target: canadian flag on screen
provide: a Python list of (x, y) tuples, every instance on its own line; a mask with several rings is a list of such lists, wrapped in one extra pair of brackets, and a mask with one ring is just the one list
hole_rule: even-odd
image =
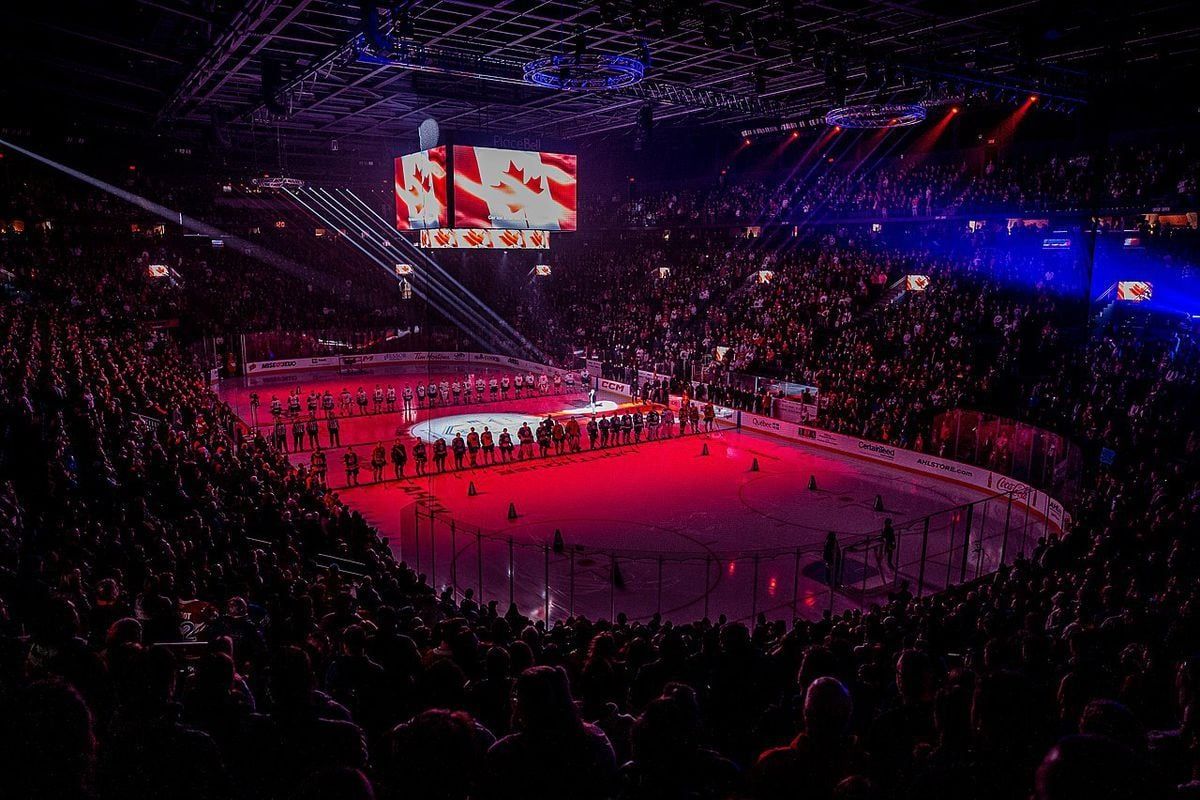
[(415, 230), (447, 227), (448, 221), (446, 180), (445, 147), (405, 155), (395, 159), (394, 189), (396, 204), (396, 227), (401, 230)]
[(1137, 302), (1143, 302), (1151, 299), (1153, 292), (1153, 288), (1151, 283), (1146, 281), (1120, 281), (1117, 285), (1117, 299), (1122, 301)]
[(576, 196), (577, 158), (573, 155), (498, 149), (458, 145), (454, 149), (454, 178), (455, 228), (475, 228), (545, 230), (575, 230), (577, 222)]

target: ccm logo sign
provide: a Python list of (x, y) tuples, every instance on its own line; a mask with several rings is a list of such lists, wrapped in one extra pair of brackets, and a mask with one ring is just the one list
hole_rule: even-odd
[(607, 390), (622, 393), (628, 391), (628, 387), (624, 384), (602, 379), (600, 382), (600, 388)]

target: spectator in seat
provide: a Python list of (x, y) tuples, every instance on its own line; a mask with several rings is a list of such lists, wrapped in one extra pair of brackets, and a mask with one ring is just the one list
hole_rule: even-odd
[(803, 709), (803, 730), (788, 746), (773, 748), (762, 753), (755, 764), (751, 776), (754, 797), (763, 800), (791, 798), (802, 792), (805, 797), (821, 800), (832, 797), (835, 787), (844, 779), (858, 773), (862, 756), (857, 740), (847, 732), (853, 708), (849, 690), (834, 677), (821, 677), (812, 683), (805, 694)]
[(554, 800), (568, 797), (583, 800), (608, 797), (613, 787), (616, 766), (614, 752), (606, 736), (596, 727), (583, 721), (572, 697), (565, 671), (558, 667), (539, 666), (526, 669), (517, 679), (514, 715), (515, 732), (497, 741), (488, 752), (488, 777), (479, 796), (493, 800)]

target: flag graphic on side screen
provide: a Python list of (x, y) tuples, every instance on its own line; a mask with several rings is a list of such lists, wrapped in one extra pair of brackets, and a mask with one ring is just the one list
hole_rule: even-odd
[(422, 230), (448, 226), (446, 152), (444, 146), (406, 155), (395, 159), (394, 187), (396, 204), (396, 227), (400, 230)]

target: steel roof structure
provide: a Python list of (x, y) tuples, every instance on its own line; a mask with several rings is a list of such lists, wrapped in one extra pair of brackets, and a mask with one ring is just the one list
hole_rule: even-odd
[[(168, 132), (201, 129), (285, 134), (323, 144), (337, 140), (396, 140), (431, 115), (443, 126), (575, 138), (634, 128), (648, 102), (657, 124), (740, 125), (823, 112), (840, 99), (919, 99), (931, 92), (1031, 91), (1082, 102), (1100, 64), (1114, 68), (1194, 56), (1200, 28), (1177, 24), (1192, 4), (1162, 0), (1151, 5), (1078, 3), (1071, 0), (769, 0), (682, 0), (571, 2), (563, 0), (415, 0), (379, 5), (329, 0), (125, 0), (37, 5), (26, 2), (7, 11), (2, 59), (21, 79), (2, 98), (10, 108), (50, 102)], [(527, 85), (513, 76), (522, 63), (576, 49), (648, 60), (644, 82), (618, 91), (566, 92)], [(391, 36), (404, 50), (383, 60), (363, 57), (379, 36)]]

